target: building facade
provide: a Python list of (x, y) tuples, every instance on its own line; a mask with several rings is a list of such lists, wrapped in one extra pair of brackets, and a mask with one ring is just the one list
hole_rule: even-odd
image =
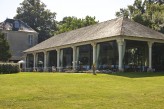
[(32, 47), (37, 44), (38, 40), (38, 33), (35, 31), (30, 27), (22, 21), (21, 20), (11, 19), (6, 19), (5, 21), (0, 24), (0, 30), (3, 34), (4, 32), (5, 37), (8, 42), (10, 47), (10, 51), (12, 56), (9, 60), (11, 62), (17, 62), (23, 59), (23, 51)]
[(31, 48), (24, 51), (25, 55), (26, 65), (26, 70), (30, 71), (31, 69), (48, 71), (53, 65), (59, 71), (64, 69), (83, 70), (90, 70), (93, 66), (97, 68), (95, 69), (101, 70), (124, 71), (137, 71), (141, 72), (154, 70), (157, 71), (164, 71), (164, 34), (160, 33), (142, 25), (125, 18), (118, 18), (93, 25), (68, 32), (60, 34), (50, 38), (43, 42)]

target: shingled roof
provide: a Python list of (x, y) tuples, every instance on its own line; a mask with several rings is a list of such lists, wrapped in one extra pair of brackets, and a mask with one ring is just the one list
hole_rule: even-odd
[[(0, 29), (5, 30), (18, 31), (29, 32), (33, 32), (38, 33), (36, 31), (32, 29), (32, 28), (22, 21), (18, 19), (6, 19), (5, 21), (0, 23)], [(16, 26), (17, 24), (17, 28)]]
[(74, 44), (76, 43), (89, 41), (106, 38), (112, 37), (123, 36), (121, 37), (127, 36), (131, 36), (135, 37), (144, 38), (159, 39), (164, 40), (164, 34), (158, 32), (142, 25), (140, 24), (125, 18), (124, 18), (120, 17), (122, 18), (118, 18), (100, 23), (90, 26), (81, 28), (79, 29), (64, 33), (56, 35), (44, 41), (29, 49), (23, 52), (30, 52), (38, 50), (47, 49), (45, 48), (59, 47), (65, 45)]

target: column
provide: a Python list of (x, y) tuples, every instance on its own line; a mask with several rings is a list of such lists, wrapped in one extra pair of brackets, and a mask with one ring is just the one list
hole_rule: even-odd
[(27, 61), (27, 54), (24, 54), (24, 63), (23, 67), (24, 71), (26, 71)]
[(63, 49), (61, 49), (60, 52), (60, 65), (62, 71), (63, 68)]
[(91, 44), (93, 48), (93, 66), (92, 67), (94, 76), (96, 73), (95, 69), (96, 71), (96, 43), (93, 43)]
[(100, 44), (97, 44), (96, 53), (96, 69), (98, 69), (99, 65), (99, 61), (98, 63), (99, 59), (100, 49)]
[(93, 43), (91, 44), (93, 48), (93, 65), (96, 65), (96, 43)]
[(38, 53), (36, 53), (35, 56), (36, 60), (35, 58), (36, 61), (35, 64), (35, 68), (37, 72), (38, 70)]
[(49, 71), (49, 52), (47, 51), (46, 63), (47, 71)]
[(48, 52), (44, 51), (44, 71), (47, 71), (47, 53)]
[(26, 70), (30, 69), (29, 68), (29, 55), (27, 53), (26, 58)]
[(57, 70), (59, 70), (60, 64), (60, 49), (56, 49), (57, 53)]
[(79, 47), (76, 47), (76, 61), (77, 63), (76, 64), (77, 69), (79, 65)]
[(153, 42), (148, 42), (149, 52), (149, 66), (148, 71), (152, 71), (152, 48)]
[(33, 58), (34, 56), (33, 60), (34, 58), (33, 63), (33, 71), (36, 71), (36, 53), (33, 53)]
[(117, 41), (118, 47), (119, 61), (118, 70), (122, 72), (124, 70), (123, 67), (123, 49), (124, 39), (118, 39)]
[(74, 46), (72, 47), (73, 51), (73, 63), (72, 61), (73, 65), (73, 70), (76, 70), (76, 47)]

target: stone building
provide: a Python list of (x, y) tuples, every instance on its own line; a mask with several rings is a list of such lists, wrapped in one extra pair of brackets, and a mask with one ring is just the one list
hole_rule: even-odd
[(56, 35), (33, 47), (24, 51), (25, 55), (26, 65), (26, 69), (35, 69), (42, 68), (45, 72), (53, 66), (57, 67), (58, 70), (71, 68), (75, 70), (77, 69), (86, 70), (92, 69), (92, 65), (96, 66), (96, 70), (97, 69), (101, 70), (106, 69), (117, 71), (141, 71), (139, 72), (150, 70), (160, 71), (164, 71), (164, 34), (158, 32), (151, 29), (140, 24), (125, 18), (118, 18), (111, 20), (100, 23), (90, 26), (82, 28), (68, 32)]
[(9, 44), (12, 57), (8, 60), (11, 62), (17, 62), (23, 59), (23, 51), (27, 49), (32, 47), (37, 44), (38, 38), (38, 33), (35, 31), (25, 23), (23, 21), (15, 19), (6, 19), (4, 22), (0, 23), (0, 30), (3, 34), (4, 32), (5, 37), (7, 40)]

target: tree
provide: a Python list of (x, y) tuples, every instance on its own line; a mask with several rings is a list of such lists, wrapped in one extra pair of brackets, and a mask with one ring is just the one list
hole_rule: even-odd
[(26, 23), (32, 28), (39, 33), (38, 42), (44, 41), (45, 40), (54, 35), (54, 31), (56, 30), (56, 23), (55, 19), (56, 17), (56, 13), (49, 11), (51, 10), (45, 9), (46, 7), (46, 5), (39, 0), (24, 0), (21, 4), (20, 2), (20, 7), (17, 8), (17, 15), (14, 17), (17, 19), (19, 19), (25, 22)]
[(56, 35), (57, 34), (70, 31), (73, 30), (84, 27), (98, 23), (99, 22), (95, 20), (95, 17), (87, 16), (83, 19), (82, 19), (75, 17), (64, 17), (63, 20), (58, 23), (58, 31), (56, 31)]
[(122, 16), (128, 18), (137, 22), (151, 28), (160, 32), (164, 33), (164, 1), (162, 0), (144, 0), (142, 3), (142, 0), (135, 0), (133, 4), (134, 5), (129, 5), (127, 8), (123, 9), (121, 8), (119, 12), (116, 12), (116, 16), (118, 17)]
[(8, 43), (5, 38), (3, 33), (0, 32), (0, 61), (4, 62), (8, 61), (8, 60), (11, 56), (11, 54), (9, 50), (9, 46)]

